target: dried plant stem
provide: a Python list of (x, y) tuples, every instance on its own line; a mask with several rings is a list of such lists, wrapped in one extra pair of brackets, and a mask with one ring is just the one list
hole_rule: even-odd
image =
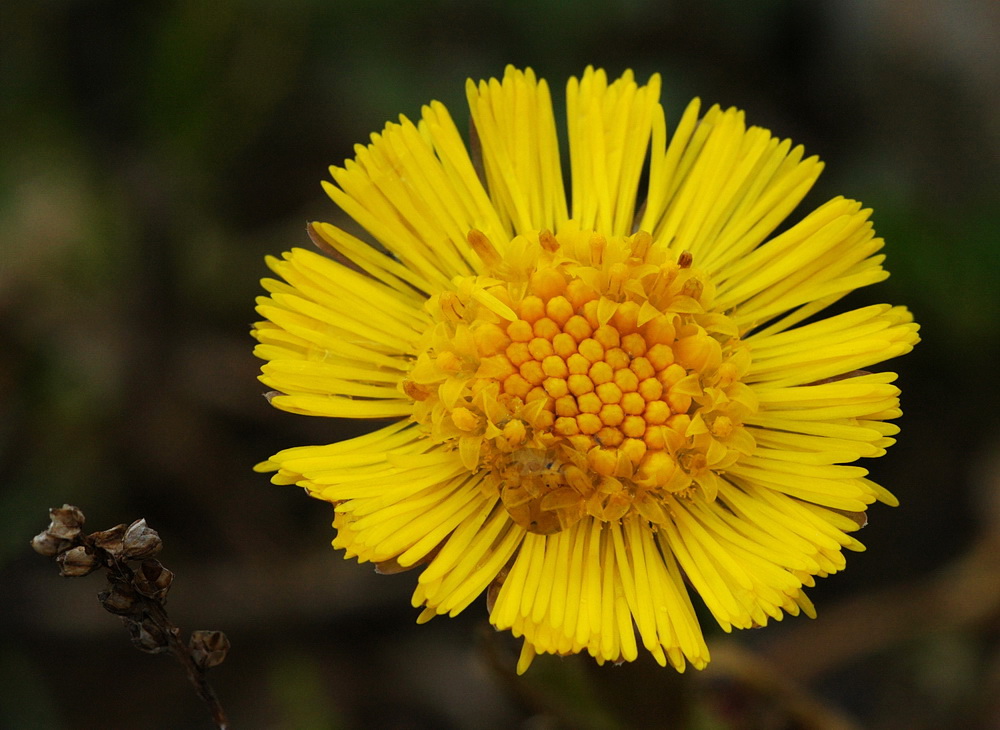
[[(50, 510), (51, 525), (32, 540), (32, 547), (42, 555), (55, 558), (64, 577), (81, 577), (101, 568), (107, 573), (108, 587), (97, 596), (104, 608), (122, 619), (136, 648), (147, 653), (170, 652), (183, 667), (190, 683), (209, 710), (218, 730), (229, 730), (229, 720), (217, 696), (207, 680), (206, 670), (223, 662), (229, 647), (229, 640), (219, 631), (193, 631), (188, 642), (181, 639), (181, 630), (170, 621), (164, 603), (174, 575), (153, 557), (163, 548), (159, 535), (142, 520), (86, 535), (81, 532), (85, 517), (78, 508), (66, 504), (62, 508)], [(129, 561), (138, 562), (138, 568), (131, 567)]]
[(162, 606), (155, 606), (150, 614), (167, 629), (168, 643), (171, 652), (184, 669), (188, 679), (198, 695), (207, 706), (214, 722), (219, 730), (226, 730), (230, 727), (228, 717), (212, 687), (207, 680), (206, 668), (199, 665), (194, 659), (187, 645), (180, 639), (180, 630), (170, 622)]
[[(207, 679), (207, 667), (200, 664), (194, 658), (191, 648), (181, 637), (181, 631), (169, 618), (162, 602), (139, 594), (136, 601), (142, 605), (138, 612), (152, 621), (154, 625), (160, 629), (166, 641), (166, 648), (183, 667), (189, 681), (198, 695), (207, 706), (214, 722), (219, 730), (229, 730), (228, 717), (217, 696)], [(111, 581), (131, 586), (135, 579), (135, 572), (126, 564), (108, 554), (105, 565)], [(86, 544), (88, 537), (81, 539)]]

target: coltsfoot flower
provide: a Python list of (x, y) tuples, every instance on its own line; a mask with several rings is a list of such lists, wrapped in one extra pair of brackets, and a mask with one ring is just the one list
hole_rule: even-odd
[(255, 334), (272, 405), (294, 413), (392, 421), (372, 433), (335, 444), (285, 449), (257, 467), (280, 484), (297, 484), (335, 506), (333, 545), (388, 572), (423, 565), (412, 600), (422, 620), (460, 612), (485, 591), (492, 625), (524, 637), (519, 672), (539, 653), (589, 652), (599, 663), (636, 660), (640, 644), (662, 665), (705, 667), (710, 656), (689, 595), (690, 586), (723, 629), (757, 627), (786, 614), (815, 613), (802, 589), (845, 566), (843, 551), (864, 549), (849, 533), (863, 524), (869, 503), (897, 501), (853, 462), (883, 454), (899, 429), (886, 422), (900, 415), (895, 375), (861, 370), (911, 350), (919, 330), (906, 308), (876, 304), (822, 319), (814, 316), (849, 292), (887, 278), (867, 208), (838, 197), (774, 235), (819, 176), (823, 164), (762, 128), (746, 126), (742, 111), (690, 104), (669, 136), (655, 76), (640, 87), (629, 71), (609, 85), (604, 71), (589, 69), (566, 87), (571, 200), (567, 196), (549, 87), (531, 71), (508, 68), (503, 79), (466, 85), (481, 165), (471, 157), (444, 105), (424, 106), (420, 122), (390, 123), (324, 184), (329, 196), (373, 238), (368, 243), (328, 223), (311, 223), (310, 234), (333, 258), (297, 249), (267, 263), (282, 280), (265, 279)]

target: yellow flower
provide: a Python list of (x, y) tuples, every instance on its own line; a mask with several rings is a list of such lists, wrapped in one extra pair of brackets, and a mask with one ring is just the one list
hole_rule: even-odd
[(747, 127), (742, 111), (690, 104), (668, 137), (657, 75), (640, 87), (629, 71), (609, 85), (604, 71), (589, 69), (566, 87), (571, 201), (567, 197), (549, 88), (530, 71), (507, 69), (503, 80), (467, 84), (467, 94), (482, 160), (478, 170), (445, 106), (431, 102), (416, 125), (402, 116), (332, 174), (327, 194), (374, 239), (368, 243), (328, 223), (311, 223), (310, 234), (332, 259), (299, 248), (267, 263), (282, 280), (265, 279), (255, 334), (272, 405), (299, 414), (393, 421), (367, 435), (334, 444), (287, 449), (258, 466), (280, 484), (297, 484), (335, 506), (333, 546), (389, 572), (424, 564), (413, 598), (422, 622), (438, 614), (456, 615), (485, 591), (492, 625), (525, 637), (518, 672), (538, 653), (589, 652), (599, 663), (634, 660), (643, 645), (661, 665), (705, 667), (710, 657), (686, 586), (691, 586), (724, 630), (762, 626), (771, 618), (815, 612), (802, 589), (845, 565), (842, 549), (864, 549), (853, 536), (869, 503), (897, 501), (852, 461), (881, 455), (899, 429), (885, 422), (900, 415), (895, 375), (860, 370), (913, 349), (918, 328), (905, 308), (877, 304), (822, 319), (813, 316), (848, 293), (886, 278), (867, 208), (837, 197), (773, 235), (817, 179), (823, 164), (760, 127)]

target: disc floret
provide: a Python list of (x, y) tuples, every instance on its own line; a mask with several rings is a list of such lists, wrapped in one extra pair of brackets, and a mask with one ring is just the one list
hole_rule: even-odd
[(757, 409), (753, 392), (739, 380), (750, 366), (749, 352), (731, 318), (712, 310), (713, 287), (706, 274), (693, 266), (692, 256), (653, 246), (649, 233), (610, 238), (592, 232), (541, 233), (514, 238), (503, 257), (482, 232), (472, 230), (467, 238), (483, 264), (483, 274), (454, 278), (454, 289), (429, 298), (427, 307), (436, 322), (420, 343), (415, 365), (402, 387), (418, 403), (413, 417), (437, 440), (457, 448), (467, 469), (486, 472), (483, 488), (499, 494), (512, 519), (529, 531), (547, 535), (566, 529), (585, 516), (615, 522), (634, 510), (656, 525), (668, 520), (665, 495), (715, 500), (718, 474), (755, 446), (742, 422)]

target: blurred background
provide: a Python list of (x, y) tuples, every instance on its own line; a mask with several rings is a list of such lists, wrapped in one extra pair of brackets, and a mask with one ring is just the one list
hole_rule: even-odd
[[(990, 0), (691, 0), (424, 2), (196, 0), (6, 0), (0, 9), (0, 610), (0, 726), (12, 728), (209, 728), (208, 715), (172, 659), (135, 652), (121, 627), (94, 599), (103, 578), (59, 579), (54, 564), (31, 551), (27, 541), (47, 524), (47, 508), (69, 502), (85, 510), (90, 531), (145, 517), (166, 542), (160, 558), (176, 574), (168, 609), (182, 629), (223, 629), (234, 648), (210, 677), (236, 728), (775, 728), (998, 728), (1000, 719), (1000, 391), (992, 381), (1000, 355), (1000, 93), (1000, 5)], [(561, 111), (565, 79), (594, 63), (614, 76), (631, 67), (641, 81), (660, 71), (670, 127), (691, 97), (744, 108), (749, 119), (825, 159), (826, 171), (798, 214), (839, 193), (865, 201), (886, 244), (891, 280), (853, 295), (850, 304), (907, 303), (923, 326), (924, 343), (890, 368), (899, 371), (905, 413), (900, 443), (868, 468), (903, 501), (898, 510), (875, 505), (862, 538), (870, 550), (848, 556), (848, 569), (810, 591), (820, 614), (728, 636), (706, 624), (714, 660), (707, 671), (679, 676), (648, 661), (598, 669), (586, 658), (540, 658), (524, 679), (512, 676), (518, 642), (489, 630), (481, 600), (459, 617), (418, 627), (409, 600), (414, 574), (381, 577), (330, 550), (330, 506), (250, 471), (253, 464), (285, 446), (332, 441), (365, 426), (284, 414), (265, 404), (248, 333), (266, 255), (306, 244), (306, 220), (340, 220), (318, 183), (385, 122), (437, 98), (465, 126), (464, 80), (501, 75), (505, 64), (530, 65), (550, 81)]]

